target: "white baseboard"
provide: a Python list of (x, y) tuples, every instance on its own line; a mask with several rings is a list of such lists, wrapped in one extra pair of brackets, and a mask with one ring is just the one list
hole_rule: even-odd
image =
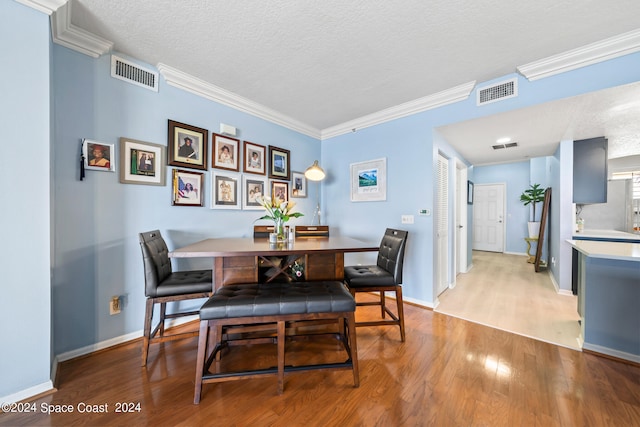
[(636, 363), (640, 363), (640, 355), (637, 355), (597, 345), (584, 342), (583, 345), (583, 350), (589, 350), (593, 352), (611, 356), (616, 358), (630, 361)]
[(31, 397), (54, 390), (53, 384), (51, 380), (45, 382), (10, 395), (0, 397), (0, 402), (5, 403), (13, 403), (25, 400)]

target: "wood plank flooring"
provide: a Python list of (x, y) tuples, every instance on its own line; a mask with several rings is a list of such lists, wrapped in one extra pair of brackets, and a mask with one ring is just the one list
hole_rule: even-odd
[(467, 273), (457, 275), (456, 287), (447, 290), (439, 296), (439, 302), (435, 311), (552, 343), (579, 350), (581, 348), (578, 338), (580, 334), (579, 316), (577, 310), (577, 300), (575, 296), (558, 294), (555, 289), (547, 272), (535, 273), (533, 264), (526, 263), (526, 256), (478, 251), (473, 251), (473, 268)]
[[(0, 413), (0, 426), (142, 426), (197, 426), (202, 425), (247, 426), (640, 426), (640, 368), (473, 323), (405, 303), (407, 339), (401, 344), (397, 327), (358, 328), (358, 349), (360, 365), (360, 388), (354, 388), (351, 371), (294, 373), (286, 376), (284, 395), (277, 395), (276, 377), (258, 378), (204, 386), (201, 404), (193, 405), (193, 394), (197, 338), (152, 345), (147, 368), (140, 367), (141, 340), (137, 340), (84, 357), (62, 363), (58, 370), (57, 392), (34, 400), (36, 411), (32, 413)], [(288, 342), (288, 363), (305, 360), (343, 357), (342, 348), (331, 340)], [(275, 362), (275, 345), (262, 344), (245, 347), (234, 347), (222, 358), (228, 364), (247, 363), (255, 367)], [(46, 405), (72, 405), (73, 413), (43, 414)], [(109, 405), (107, 413), (81, 413), (82, 404)], [(358, 307), (358, 319), (372, 318), (375, 307)], [(131, 412), (115, 412), (119, 403), (133, 403)], [(180, 328), (196, 328), (194, 322)]]

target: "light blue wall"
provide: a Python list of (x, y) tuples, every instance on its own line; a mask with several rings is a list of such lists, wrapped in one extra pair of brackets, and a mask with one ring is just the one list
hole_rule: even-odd
[[(55, 354), (61, 354), (141, 330), (145, 303), (142, 260), (137, 233), (159, 228), (172, 249), (207, 237), (252, 236), (253, 221), (262, 215), (260, 211), (210, 210), (211, 168), (205, 172), (205, 207), (171, 206), (170, 178), (164, 187), (126, 184), (119, 183), (119, 172), (88, 171), (84, 181), (80, 181), (78, 161), (81, 139), (86, 138), (118, 146), (120, 137), (167, 145), (168, 119), (218, 132), (220, 122), (239, 128), (239, 138), (266, 146), (271, 145), (291, 150), (291, 170), (302, 171), (320, 157), (320, 141), (167, 85), (161, 77), (158, 94), (110, 77), (110, 55), (95, 59), (56, 45), (53, 51), (53, 79), (55, 104), (54, 167), (55, 196), (54, 211), (53, 321)], [(318, 187), (309, 186), (309, 198), (298, 199), (298, 210), (306, 215), (291, 224), (311, 222)], [(125, 295), (123, 313), (114, 316), (109, 315), (108, 302), (113, 295)], [(211, 260), (176, 261), (177, 268), (206, 268), (211, 266)], [(191, 302), (188, 306), (198, 307), (201, 302)], [(168, 178), (172, 167), (166, 167)]]
[(42, 392), (51, 387), (50, 378), (51, 357), (50, 244), (50, 164), (49, 160), (50, 122), (50, 45), (48, 16), (12, 1), (1, 1), (0, 7), (0, 115), (3, 124), (2, 153), (0, 157), (0, 182), (4, 183), (5, 195), (0, 203), (0, 268), (2, 275), (0, 286), (2, 293), (0, 332), (2, 347), (0, 354), (0, 403), (7, 400), (2, 398), (29, 389), (34, 393)]

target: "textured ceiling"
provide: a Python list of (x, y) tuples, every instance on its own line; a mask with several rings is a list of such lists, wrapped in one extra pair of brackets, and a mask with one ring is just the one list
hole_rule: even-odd
[(71, 23), (113, 42), (115, 50), (153, 65), (162, 63), (260, 104), (320, 130), (472, 81), (481, 82), (515, 72), (516, 67), (636, 29), (640, 12), (640, 0), (539, 0), (535, 2), (516, 2), (504, 0), (325, 0), (321, 1), (273, 0), (259, 2), (254, 0), (153, 0), (72, 0)]

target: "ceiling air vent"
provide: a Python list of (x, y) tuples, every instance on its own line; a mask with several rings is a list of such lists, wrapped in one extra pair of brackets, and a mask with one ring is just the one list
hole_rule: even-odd
[(158, 92), (158, 73), (149, 69), (142, 68), (138, 65), (114, 55), (111, 56), (111, 76), (118, 79), (129, 82), (129, 83), (146, 88), (153, 91)]
[(494, 145), (491, 147), (495, 150), (509, 148), (513, 148), (518, 146), (518, 143), (516, 142), (511, 142), (513, 143), (500, 144)]
[(505, 81), (482, 88), (478, 88), (477, 93), (477, 104), (478, 106), (510, 98), (517, 96), (517, 78)]

